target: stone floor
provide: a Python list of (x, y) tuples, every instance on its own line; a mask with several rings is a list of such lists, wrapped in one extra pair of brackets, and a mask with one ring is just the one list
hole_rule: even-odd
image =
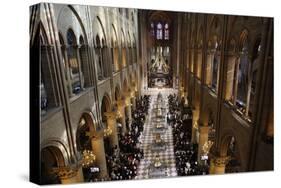
[[(149, 110), (148, 115), (145, 122), (143, 135), (141, 139), (141, 143), (140, 147), (144, 152), (144, 158), (140, 162), (138, 167), (136, 179), (144, 179), (153, 178), (170, 177), (177, 176), (175, 159), (174, 152), (173, 141), (172, 128), (167, 123), (165, 115), (168, 111), (168, 95), (175, 92), (175, 90), (167, 89), (154, 89), (147, 91), (146, 95), (147, 94), (151, 95), (151, 101)], [(164, 124), (165, 130), (157, 131), (154, 121), (155, 121), (155, 113), (153, 109), (157, 101), (157, 96), (160, 91), (163, 97), (163, 113), (164, 117), (160, 120)], [(159, 132), (161, 136), (162, 144), (158, 145), (155, 144), (155, 134)], [(161, 166), (156, 167), (156, 161), (160, 162)]]

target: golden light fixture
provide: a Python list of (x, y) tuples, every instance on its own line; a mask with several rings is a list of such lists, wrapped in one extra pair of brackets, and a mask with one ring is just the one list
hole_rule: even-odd
[(213, 143), (213, 142), (209, 140), (210, 141), (205, 142), (202, 148), (204, 155), (208, 155), (209, 152), (211, 147), (212, 147)]
[(116, 114), (117, 119), (120, 119), (122, 116), (120, 111), (118, 110), (117, 109)]
[(135, 97), (135, 93), (133, 92), (131, 92), (131, 98), (134, 98)]
[(112, 133), (112, 129), (108, 128), (104, 130), (104, 137), (107, 137), (111, 135)]
[(92, 165), (96, 159), (96, 157), (93, 153), (93, 151), (89, 150), (84, 150), (82, 154), (83, 158), (82, 159), (82, 166), (84, 167), (88, 167)]

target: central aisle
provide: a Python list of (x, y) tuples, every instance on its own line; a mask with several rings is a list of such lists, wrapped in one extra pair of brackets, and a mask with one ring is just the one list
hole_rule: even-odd
[[(136, 179), (160, 178), (161, 177), (170, 177), (177, 176), (176, 165), (174, 153), (173, 136), (172, 132), (172, 128), (167, 124), (166, 115), (168, 111), (168, 95), (176, 91), (169, 89), (163, 89), (159, 90), (153, 90), (145, 94), (151, 95), (151, 99), (150, 106), (148, 111), (148, 115), (145, 122), (143, 135), (141, 139), (141, 144), (140, 149), (143, 149), (144, 154), (144, 158), (140, 162), (138, 167)], [(154, 118), (153, 107), (156, 104), (158, 92), (160, 91), (163, 97), (164, 108), (163, 112), (164, 118), (163, 116), (164, 126), (167, 127), (166, 132), (161, 133), (161, 138), (164, 143), (163, 146), (165, 149), (160, 151), (156, 151), (151, 149), (153, 146), (155, 138), (155, 134), (153, 131), (154, 125), (152, 119)], [(154, 165), (157, 157), (161, 163), (163, 167), (156, 169)]]

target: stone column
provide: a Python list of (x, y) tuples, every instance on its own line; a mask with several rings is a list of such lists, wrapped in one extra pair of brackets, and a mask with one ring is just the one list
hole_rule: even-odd
[(192, 48), (190, 48), (190, 70), (193, 74), (194, 70), (194, 49)]
[(125, 101), (121, 99), (117, 101), (117, 108), (120, 113), (120, 117), (119, 117), (121, 120), (122, 128), (122, 132), (124, 135), (127, 131), (125, 117)]
[[(42, 74), (42, 76), (44, 87), (46, 92), (48, 103), (48, 108), (54, 107), (59, 105), (58, 97), (55, 91), (53, 91), (56, 86), (55, 85), (55, 72), (51, 54), (53, 50), (53, 46), (48, 45), (42, 45), (40, 54), (41, 56), (41, 60), (42, 72), (44, 73), (44, 79)], [(42, 71), (44, 70), (46, 70), (47, 71)]]
[(179, 88), (179, 94), (180, 100), (183, 96), (184, 98), (184, 87), (182, 86), (180, 87)]
[(105, 115), (107, 120), (107, 124), (108, 128), (110, 128), (112, 130), (112, 134), (109, 136), (111, 148), (114, 148), (116, 145), (118, 150), (119, 149), (118, 138), (117, 128), (116, 119), (116, 112), (105, 112)]
[(234, 83), (234, 79), (236, 78), (235, 72), (236, 62), (236, 56), (233, 56), (235, 55), (229, 53), (227, 57), (227, 77), (225, 81), (226, 83), (225, 82), (226, 87), (224, 93), (225, 91), (225, 95), (224, 96), (226, 101), (231, 101), (231, 100), (233, 96)]
[(209, 50), (207, 54), (206, 69), (206, 79), (205, 81), (206, 85), (211, 86), (212, 82), (212, 66), (214, 55), (214, 53), (213, 52)]
[(129, 123), (129, 127), (131, 130), (131, 126), (130, 126), (132, 121), (132, 117), (131, 104), (131, 94), (132, 93), (128, 92), (126, 93), (125, 94), (125, 100), (126, 112), (128, 116)]
[(136, 110), (136, 96), (133, 96), (133, 102), (132, 106), (133, 110)]
[(88, 87), (92, 85), (91, 82), (91, 78), (90, 74), (91, 70), (88, 57), (89, 55), (89, 46), (87, 45), (81, 45), (80, 48), (79, 52), (81, 65), (81, 69), (83, 74), (83, 79), (84, 83), (83, 85), (84, 87)]
[(126, 67), (127, 63), (126, 62), (126, 48), (124, 47), (122, 47), (122, 68)]
[(79, 169), (78, 167), (77, 176), (77, 181), (80, 182), (84, 182), (84, 179), (82, 165)]
[(74, 96), (73, 92), (72, 91), (72, 79), (71, 79), (69, 66), (70, 64), (68, 59), (67, 50), (66, 46), (62, 46), (62, 51), (64, 58), (63, 57), (64, 62), (64, 66), (66, 74), (66, 81), (68, 86), (67, 87), (70, 98)]
[(233, 94), (233, 102), (234, 106), (236, 106), (237, 92), (238, 88), (238, 84), (239, 68), (239, 62), (238, 58), (236, 58), (235, 63), (234, 77), (235, 81), (234, 79)]
[(103, 54), (102, 49), (102, 48), (97, 49), (99, 50), (99, 56), (101, 59), (100, 74), (101, 72), (102, 81), (105, 77), (104, 66), (105, 63)]
[(201, 79), (201, 75), (202, 65), (202, 49), (198, 49), (197, 54), (197, 68), (196, 73), (197, 77)]
[(202, 160), (201, 162), (201, 155), (204, 154), (203, 148), (204, 144), (208, 142), (208, 137), (209, 127), (204, 125), (200, 125), (199, 128), (199, 136), (198, 151), (198, 161), (201, 165)]
[(114, 47), (114, 58), (115, 70), (118, 71), (120, 70), (120, 64), (119, 61), (120, 63), (119, 58), (119, 51), (117, 47)]
[(210, 159), (209, 173), (210, 174), (215, 174), (215, 163), (214, 159)]
[(104, 143), (103, 137), (103, 131), (101, 131), (102, 133), (98, 133), (100, 134), (94, 136), (91, 140), (92, 149), (94, 154), (96, 157), (95, 165), (96, 164), (99, 168), (100, 170), (99, 174), (99, 178), (107, 178), (108, 176), (106, 160), (105, 154)]
[(82, 171), (82, 167), (80, 166), (79, 168), (65, 167), (60, 167), (56, 169), (55, 168), (55, 172), (61, 181), (62, 184), (72, 184), (77, 183), (84, 182), (83, 172)]
[(133, 99), (132, 102), (132, 106), (133, 110), (136, 110), (136, 100), (135, 91), (135, 87), (132, 89), (134, 89), (131, 93), (131, 98)]
[(199, 115), (198, 110), (194, 109), (196, 110), (193, 110), (192, 119), (192, 135), (191, 142), (193, 143), (197, 143), (197, 139), (196, 136), (198, 128), (198, 117)]
[(128, 106), (126, 103), (126, 107), (125, 110), (126, 108), (126, 113), (128, 116), (128, 126), (131, 131), (131, 125), (132, 119), (131, 112), (132, 114), (131, 109), (131, 105), (129, 104)]
[(225, 156), (227, 157), (215, 157), (215, 158), (211, 160), (210, 169), (210, 174), (223, 174), (225, 173), (225, 169), (227, 162), (228, 164), (229, 158), (230, 157)]
[[(135, 98), (137, 98), (135, 99), (136, 100), (140, 98), (140, 92), (139, 92), (138, 87), (139, 87), (137, 83), (137, 87), (135, 88)], [(139, 82), (138, 82), (139, 83)]]

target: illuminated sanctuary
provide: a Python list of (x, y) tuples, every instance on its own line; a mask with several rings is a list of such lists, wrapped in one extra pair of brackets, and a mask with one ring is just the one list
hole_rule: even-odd
[[(40, 108), (40, 183), (45, 184), (127, 180), (152, 178), (262, 171), (273, 170), (273, 144), (274, 136), (273, 121), (274, 117), (273, 108), (274, 101), (273, 90), (273, 19), (264, 17), (253, 17), (134, 9), (40, 3), (30, 9), (30, 39), (31, 65), (40, 64), (40, 101), (35, 108)], [(32, 54), (40, 54), (39, 58)]]

